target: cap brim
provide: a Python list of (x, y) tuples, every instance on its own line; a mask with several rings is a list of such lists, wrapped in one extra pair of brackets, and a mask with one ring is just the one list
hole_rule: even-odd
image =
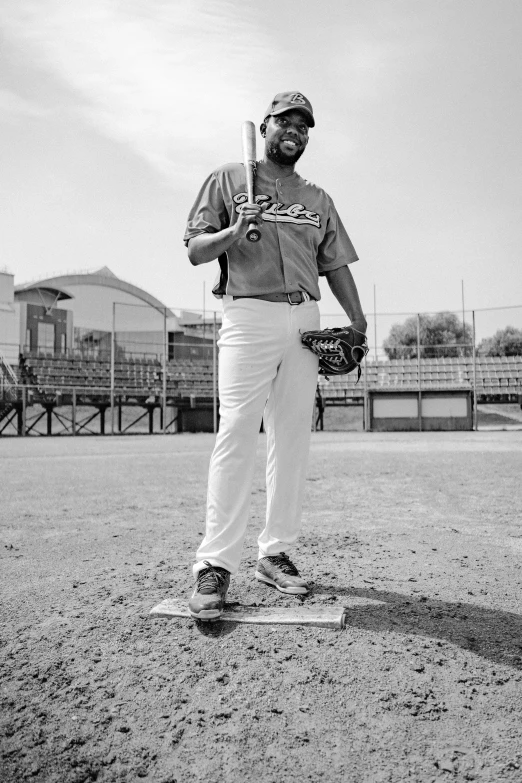
[(300, 106), (290, 106), (274, 111), (270, 112), (269, 116), (274, 116), (291, 111), (298, 111), (307, 117), (307, 120), (309, 127), (315, 127), (315, 122), (314, 117), (307, 107)]

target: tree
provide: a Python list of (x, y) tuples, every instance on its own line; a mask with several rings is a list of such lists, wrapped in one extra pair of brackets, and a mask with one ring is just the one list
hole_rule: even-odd
[[(456, 314), (449, 312), (441, 312), (430, 315), (420, 315), (420, 334), (421, 358), (472, 356), (472, 329), (470, 325), (464, 323)], [(402, 324), (395, 324), (391, 327), (389, 335), (383, 342), (383, 347), (388, 359), (416, 358), (418, 353), (417, 316), (411, 316)]]
[(486, 338), (481, 341), (477, 349), (478, 354), (485, 356), (518, 356), (522, 355), (522, 330), (512, 326), (508, 326), (503, 329), (498, 330), (492, 337)]

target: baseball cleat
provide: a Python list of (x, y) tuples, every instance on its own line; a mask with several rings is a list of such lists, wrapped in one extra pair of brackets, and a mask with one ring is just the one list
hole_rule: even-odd
[(298, 570), (286, 554), (283, 552), (277, 555), (267, 556), (258, 560), (257, 567), (255, 574), (256, 579), (270, 585), (275, 587), (281, 592), (289, 594), (300, 595), (309, 593), (309, 587), (306, 581), (300, 577)]
[(199, 571), (195, 588), (188, 605), (191, 616), (198, 620), (209, 621), (218, 619), (223, 613), (227, 593), (230, 581), (230, 574), (226, 569), (212, 565), (207, 561), (203, 561), (207, 567)]

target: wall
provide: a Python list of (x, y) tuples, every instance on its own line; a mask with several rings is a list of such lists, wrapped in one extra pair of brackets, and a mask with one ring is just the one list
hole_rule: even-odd
[(455, 391), (425, 392), (420, 395), (420, 421), (419, 417), (419, 393), (411, 391), (393, 392), (370, 390), (369, 394), (370, 408), (370, 431), (440, 431), (469, 430), (473, 429), (471, 391)]
[[(72, 313), (56, 307), (50, 311), (42, 305), (27, 303), (25, 317), (25, 330), (21, 338), (21, 343), (25, 351), (34, 351), (38, 350), (59, 353), (67, 351), (71, 347), (72, 325)], [(52, 345), (44, 346), (39, 341), (39, 327), (45, 324), (54, 326), (54, 340)]]
[(0, 351), (10, 364), (14, 365), (18, 364), (19, 343), (18, 332), (18, 319), (14, 301), (14, 276), (6, 272), (0, 272)]
[(60, 303), (61, 307), (70, 310), (74, 313), (74, 326), (112, 332), (113, 318), (113, 303), (116, 302), (115, 313), (116, 331), (153, 331), (163, 332), (164, 314), (129, 292), (112, 287), (93, 284), (76, 284), (67, 282), (66, 289), (74, 298)]

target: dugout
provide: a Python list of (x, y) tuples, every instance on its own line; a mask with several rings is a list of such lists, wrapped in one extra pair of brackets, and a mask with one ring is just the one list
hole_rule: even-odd
[(472, 393), (471, 389), (457, 390), (445, 390), (424, 392), (413, 390), (400, 391), (396, 390), (370, 389), (368, 393), (368, 419), (370, 431), (449, 431), (473, 429), (473, 408)]
[(198, 407), (184, 408), (179, 408), (177, 416), (177, 432), (189, 432), (193, 433), (200, 432), (214, 432), (214, 412), (213, 407), (206, 405), (199, 405)]

